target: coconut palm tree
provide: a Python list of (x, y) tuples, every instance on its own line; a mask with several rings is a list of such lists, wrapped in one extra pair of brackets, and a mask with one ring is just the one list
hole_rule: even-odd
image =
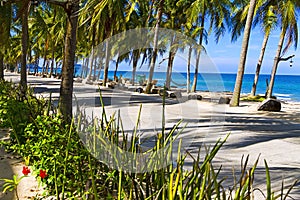
[(245, 27), (243, 40), (242, 43), (242, 47), (240, 57), (240, 63), (239, 63), (237, 75), (235, 85), (233, 94), (232, 98), (230, 102), (230, 106), (239, 106), (239, 102), (241, 89), (244, 72), (247, 54), (249, 41), (252, 24), (253, 18), (254, 17), (255, 5), (257, 1), (258, 0), (250, 0), (249, 9), (247, 15), (246, 23)]
[(21, 65), (21, 79), (20, 81), (22, 91), (23, 89), (24, 91), (27, 86), (27, 76), (26, 72), (27, 60), (28, 46), (29, 42), (28, 23), (28, 19), (31, 2), (30, 0), (23, 0), (20, 6), (21, 19), (22, 23), (22, 46)]
[(259, 77), (260, 71), (264, 56), (266, 47), (268, 42), (269, 37), (272, 30), (275, 29), (275, 28), (277, 24), (277, 18), (275, 13), (274, 12), (274, 6), (270, 5), (271, 6), (265, 5), (267, 6), (262, 6), (259, 12), (259, 14), (254, 21), (254, 25), (257, 20), (259, 24), (260, 22), (258, 21), (261, 21), (262, 26), (264, 30), (264, 37), (263, 41), (259, 58), (257, 63), (255, 76), (251, 91), (251, 96), (255, 96), (256, 92), (257, 85)]
[(158, 3), (158, 7), (156, 17), (156, 23), (154, 33), (153, 46), (153, 50), (150, 65), (149, 76), (148, 78), (146, 87), (145, 92), (146, 93), (148, 94), (151, 93), (152, 85), (152, 80), (153, 78), (155, 65), (158, 51), (158, 39), (159, 29), (162, 18), (163, 11), (164, 5), (164, 0), (159, 0)]
[[(211, 1), (199, 0), (194, 0), (188, 8), (186, 13), (189, 17), (187, 21), (187, 27), (192, 30), (194, 23), (198, 26), (196, 30), (199, 34), (196, 37), (198, 41), (199, 46), (203, 46), (204, 40), (205, 42), (205, 37), (214, 32), (215, 37), (217, 43), (220, 37), (224, 34), (226, 29), (225, 27), (229, 20), (231, 3), (229, 0), (225, 0), (219, 1), (215, 0)], [(191, 89), (192, 93), (196, 91), (198, 75), (198, 70), (200, 61), (201, 49), (200, 47), (197, 51), (196, 60), (196, 64), (195, 68), (193, 84)], [(210, 21), (206, 21), (207, 18)], [(206, 22), (209, 22), (208, 26)], [(207, 27), (209, 28), (206, 30)]]
[[(278, 17), (280, 20), (281, 32), (275, 57), (272, 69), (270, 81), (269, 85), (267, 89), (267, 98), (271, 98), (273, 90), (275, 79), (276, 74), (279, 62), (284, 59), (283, 57), (284, 55), (292, 44), (294, 43), (294, 47), (297, 48), (298, 38), (297, 12), (297, 11), (300, 7), (299, 1), (295, 0), (283, 0), (278, 2), (273, 6), (277, 6), (276, 12), (277, 10)], [(284, 42), (286, 39), (286, 46), (284, 47), (283, 48)], [(270, 3), (275, 3), (271, 1)]]
[(0, 5), (0, 80), (3, 80), (4, 78), (4, 57), (6, 50), (9, 46), (10, 31), (12, 14), (12, 9), (11, 4), (6, 3), (2, 5)]

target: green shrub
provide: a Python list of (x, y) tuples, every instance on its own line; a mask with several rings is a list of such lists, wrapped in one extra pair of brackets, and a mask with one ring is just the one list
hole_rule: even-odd
[(39, 99), (35, 97), (31, 89), (26, 90), (25, 94), (22, 94), (21, 91), (20, 86), (11, 82), (1, 81), (0, 84), (0, 126), (2, 127), (11, 128), (13, 133), (13, 134), (10, 136), (20, 144), (24, 143), (26, 138), (24, 136), (24, 130), (28, 123), (32, 122), (36, 117), (44, 112), (47, 107), (47, 102), (43, 99)]
[(256, 95), (258, 96), (249, 96), (243, 97), (242, 96), (241, 101), (248, 101), (257, 102), (261, 102), (265, 100), (265, 98), (266, 97), (262, 96)]

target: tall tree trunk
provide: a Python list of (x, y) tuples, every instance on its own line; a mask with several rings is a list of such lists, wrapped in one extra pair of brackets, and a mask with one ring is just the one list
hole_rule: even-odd
[(286, 33), (286, 29), (284, 28), (283, 28), (281, 33), (278, 45), (278, 47), (275, 58), (274, 59), (273, 67), (272, 69), (270, 81), (269, 85), (267, 89), (267, 93), (266, 97), (269, 98), (273, 97), (272, 96), (273, 89), (278, 65), (280, 60), (282, 48), (284, 42), (284, 38)]
[(30, 1), (28, 0), (24, 0), (22, 7), (23, 10), (22, 15), (22, 45), (21, 64), (21, 79), (20, 81), (22, 92), (24, 92), (27, 86), (27, 81), (26, 66), (27, 60), (28, 42), (29, 39), (28, 34), (28, 17), (30, 6)]
[(193, 84), (191, 88), (191, 92), (196, 92), (197, 85), (198, 75), (199, 64), (200, 62), (201, 50), (199, 49), (197, 49), (196, 54), (196, 64), (194, 74), (193, 80)]
[(94, 46), (92, 46), (91, 57), (90, 61), (89, 62), (89, 72), (88, 79), (91, 80), (92, 78), (93, 69), (94, 63)]
[(173, 66), (173, 62), (178, 48), (173, 46), (177, 43), (175, 42), (176, 38), (176, 35), (174, 35), (171, 42), (170, 47), (168, 63), (166, 77), (166, 87), (167, 89), (171, 89), (172, 70)]
[(51, 63), (49, 77), (51, 77), (54, 71), (55, 57), (55, 45), (53, 45), (52, 48), (52, 57), (51, 55), (52, 59), (52, 62)]
[(256, 90), (259, 77), (261, 67), (264, 56), (265, 51), (268, 41), (269, 37), (269, 33), (266, 33), (264, 37), (263, 44), (262, 42), (262, 47), (258, 61), (256, 69), (256, 71), (253, 84), (251, 92), (251, 96), (255, 96), (256, 94)]
[(85, 58), (84, 57), (82, 66), (81, 71), (81, 75), (80, 76), (82, 79), (85, 78), (85, 73), (87, 72), (85, 72), (88, 67), (87, 68), (88, 62), (88, 58)]
[(171, 90), (171, 86), (172, 74), (173, 63), (175, 56), (176, 53), (175, 52), (171, 52), (170, 50), (169, 55), (168, 64), (167, 68), (166, 79), (166, 88), (170, 90)]
[(4, 80), (4, 56), (0, 51), (0, 81), (3, 80)]
[(120, 59), (119, 55), (116, 62), (116, 64), (114, 74), (114, 81), (117, 81), (118, 80), (117, 73), (119, 65)]
[(106, 84), (108, 80), (108, 71), (109, 67), (110, 55), (110, 50), (109, 39), (106, 39), (106, 43), (105, 56), (105, 62), (104, 73), (103, 82), (103, 86), (106, 86)]
[(192, 89), (191, 87), (191, 92), (196, 92), (197, 86), (198, 77), (198, 73), (200, 61), (201, 52), (202, 52), (201, 50), (203, 41), (204, 33), (205, 17), (205, 11), (204, 11), (201, 21), (201, 25), (200, 25), (202, 29), (200, 33), (199, 43), (200, 49), (197, 49), (196, 58), (196, 63), (194, 75)]
[(188, 55), (187, 71), (187, 93), (191, 92), (190, 91), (190, 72), (191, 58), (192, 52), (192, 48), (190, 45)]
[(70, 122), (72, 117), (72, 99), (73, 87), (74, 65), (75, 60), (76, 42), (76, 38), (78, 22), (79, 0), (74, 0), (65, 8), (67, 15), (67, 23), (65, 39), (65, 43), (64, 56), (62, 70), (62, 78), (60, 88), (59, 111), (63, 116), (66, 122)]
[(135, 83), (135, 79), (137, 66), (139, 58), (139, 52), (140, 54), (139, 50), (133, 50), (133, 64), (132, 79), (132, 84), (134, 87)]
[(246, 22), (244, 33), (244, 37), (243, 38), (239, 64), (238, 69), (235, 85), (233, 94), (232, 98), (230, 102), (230, 106), (239, 106), (240, 96), (245, 67), (246, 60), (250, 35), (252, 24), (254, 13), (255, 8), (256, 0), (251, 0), (250, 2), (250, 6), (248, 12)]
[(152, 85), (152, 81), (154, 73), (154, 71), (156, 60), (158, 49), (157, 50), (158, 44), (158, 37), (159, 27), (163, 11), (164, 1), (165, 0), (160, 0), (159, 5), (158, 11), (157, 14), (157, 19), (155, 29), (153, 45), (153, 51), (151, 59), (149, 75), (146, 88), (145, 91), (146, 94), (149, 94), (151, 91)]

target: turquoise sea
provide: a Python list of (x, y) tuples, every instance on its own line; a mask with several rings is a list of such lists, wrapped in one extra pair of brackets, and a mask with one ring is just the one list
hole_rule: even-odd
[[(282, 100), (289, 101), (300, 101), (300, 75), (276, 75), (275, 83), (273, 91), (273, 95)], [(228, 91), (233, 92), (236, 78), (236, 74), (224, 74), (226, 73), (218, 74), (209, 74), (199, 74), (197, 84), (197, 90), (206, 91)], [(180, 88), (186, 88), (187, 82), (187, 77), (186, 73), (176, 73), (172, 75), (172, 81), (171, 85)], [(242, 93), (246, 94), (251, 92), (253, 82), (254, 78), (254, 74), (245, 74), (243, 80)], [(270, 80), (270, 75), (260, 75), (256, 94), (265, 94), (266, 90), (267, 84), (266, 82)], [(165, 82), (166, 73), (162, 72), (155, 72), (154, 79), (158, 80), (157, 85), (163, 86)], [(119, 77), (122, 73), (122, 77), (131, 78), (132, 74), (129, 72), (119, 71), (117, 74)], [(137, 75), (143, 75), (148, 78), (148, 72), (137, 72)], [(113, 73), (111, 70), (109, 73), (109, 78), (113, 79)], [(191, 84), (193, 79), (193, 74), (191, 74)]]

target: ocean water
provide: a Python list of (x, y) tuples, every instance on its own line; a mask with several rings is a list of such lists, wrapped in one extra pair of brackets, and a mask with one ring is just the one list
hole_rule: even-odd
[[(232, 92), (234, 88), (236, 76), (235, 74), (199, 74), (197, 84), (197, 90), (202, 91), (221, 92), (225, 91)], [(275, 82), (273, 90), (273, 95), (282, 100), (289, 101), (300, 101), (300, 75), (276, 75)], [(187, 73), (173, 73), (171, 85), (172, 87), (185, 88), (187, 87)], [(243, 79), (242, 92), (244, 94), (250, 94), (254, 78), (254, 74), (245, 74)], [(270, 80), (270, 75), (260, 75), (256, 94), (264, 95), (266, 91), (267, 86), (266, 82)], [(162, 87), (165, 83), (166, 77), (166, 72), (155, 72), (153, 79), (156, 79), (158, 81), (157, 85)], [(117, 76), (131, 79), (132, 75), (132, 71), (118, 71)], [(81, 66), (76, 64), (75, 69), (75, 76), (81, 76)], [(146, 80), (149, 74), (146, 72), (137, 71), (136, 76), (137, 74), (136, 81), (139, 76), (145, 76)], [(109, 70), (109, 79), (113, 79), (114, 72)], [(194, 75), (195, 74), (191, 73), (191, 81), (191, 85), (193, 81)], [(103, 71), (100, 72), (100, 79), (104, 78), (103, 77)], [(61, 69), (58, 69), (58, 73), (60, 73)], [(41, 68), (38, 69), (41, 71)]]
[[(276, 75), (275, 82), (273, 89), (273, 95), (282, 100), (287, 101), (300, 101), (300, 75)], [(197, 84), (197, 90), (215, 92), (220, 91), (224, 91), (233, 92), (236, 78), (236, 74), (199, 74)], [(172, 79), (171, 86), (181, 88), (186, 88), (187, 84), (187, 77), (186, 73), (176, 73), (172, 75)], [(266, 92), (267, 84), (270, 80), (270, 75), (260, 75), (258, 83), (257, 88), (256, 94), (264, 95)], [(242, 94), (248, 94), (251, 92), (252, 86), (254, 79), (254, 74), (245, 74), (243, 80), (242, 90)], [(162, 72), (155, 72), (153, 79), (159, 80), (158, 81), (157, 85), (162, 86), (164, 85), (166, 78), (166, 73)], [(122, 77), (131, 78), (132, 74), (133, 73), (121, 71), (117, 73), (119, 77), (122, 73)], [(148, 72), (137, 72), (137, 75), (143, 75), (148, 77)], [(113, 79), (113, 73), (112, 70), (109, 74), (109, 78)], [(191, 74), (191, 85), (195, 74)], [(100, 75), (100, 80), (102, 77)]]

